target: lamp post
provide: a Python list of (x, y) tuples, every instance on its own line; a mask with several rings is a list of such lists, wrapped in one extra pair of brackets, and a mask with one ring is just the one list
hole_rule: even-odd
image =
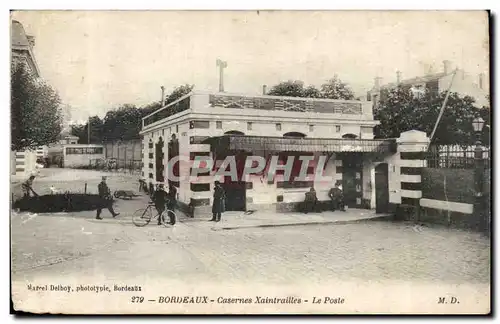
[(484, 126), (484, 121), (481, 117), (477, 117), (472, 121), (473, 128), (476, 135), (476, 140), (474, 153), (475, 167), (474, 171), (475, 187), (475, 195), (474, 208), (473, 212), (478, 219), (481, 229), (489, 236), (489, 218), (485, 210), (485, 204), (483, 190), (484, 192), (484, 165), (483, 152), (481, 138), (482, 130)]

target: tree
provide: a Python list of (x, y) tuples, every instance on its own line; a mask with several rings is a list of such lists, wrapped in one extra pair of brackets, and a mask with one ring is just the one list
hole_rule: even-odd
[(294, 80), (289, 80), (280, 83), (270, 88), (267, 94), (270, 95), (277, 96), (300, 97), (304, 97), (304, 83), (298, 80), (292, 81)]
[(142, 115), (140, 110), (133, 105), (126, 104), (115, 110), (108, 111), (103, 121), (103, 140), (106, 141), (127, 140), (131, 140), (140, 138), (139, 133), (142, 126), (141, 121)]
[(318, 89), (312, 85), (305, 87), (303, 82), (299, 80), (289, 80), (278, 84), (272, 87), (268, 93), (268, 95), (283, 96), (295, 97), (316, 98), (351, 100), (355, 99), (354, 93), (347, 84), (343, 82), (336, 76), (321, 85), (320, 89)]
[[(402, 132), (414, 129), (426, 132), (428, 136), (430, 136), (436, 122), (445, 97), (446, 93), (444, 92), (436, 96), (428, 92), (423, 96), (414, 96), (411, 91), (401, 88), (391, 90), (387, 93), (387, 97), (374, 111), (374, 118), (382, 123), (375, 128), (375, 138), (398, 138)], [(457, 93), (451, 93), (444, 112), (432, 141), (433, 144), (451, 144), (470, 145), (474, 143), (475, 139), (471, 121), (477, 116), (484, 114), (484, 110), (474, 107), (474, 99), (468, 96), (462, 97)]]
[(184, 84), (186, 85), (182, 85), (175, 88), (174, 89), (171, 94), (167, 97), (165, 103), (168, 104), (173, 102), (188, 94), (193, 90), (194, 86), (195, 85)]
[(62, 127), (62, 119), (60, 106), (61, 101), (58, 95), (49, 85), (42, 81), (34, 78), (26, 69), (24, 65), (20, 63), (13, 67), (11, 74), (11, 149), (17, 151), (28, 149), (36, 149), (38, 146), (51, 144), (56, 141)]
[(348, 85), (340, 80), (337, 76), (332, 77), (334, 78), (328, 80), (326, 83), (322, 84), (320, 90), (322, 99), (323, 98), (331, 99), (352, 100), (356, 99), (354, 93)]

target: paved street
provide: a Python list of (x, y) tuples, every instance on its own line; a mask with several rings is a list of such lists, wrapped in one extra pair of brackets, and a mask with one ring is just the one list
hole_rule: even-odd
[[(143, 206), (146, 200), (140, 197), (133, 201), (119, 200), (116, 208), (122, 215), (113, 220), (106, 210), (102, 221), (95, 220), (93, 211), (68, 214), (45, 214), (13, 213), (11, 217), (12, 225), (12, 282), (24, 283), (46, 280), (59, 281), (70, 278), (90, 278), (94, 280), (148, 282), (170, 282), (174, 284), (208, 283), (230, 288), (243, 283), (251, 286), (266, 285), (303, 286), (324, 285), (328, 282), (345, 283), (351, 282), (376, 284), (397, 283), (431, 285), (464, 285), (484, 290), (489, 287), (490, 267), (490, 243), (478, 234), (442, 228), (434, 228), (382, 221), (369, 221), (352, 224), (334, 225), (316, 225), (224, 230), (214, 230), (215, 225), (208, 225), (206, 220), (184, 221), (183, 216), (175, 227), (158, 227), (152, 223), (144, 228), (135, 227), (131, 222), (131, 215), (134, 210)], [(26, 285), (21, 285), (13, 291), (22, 294)]]

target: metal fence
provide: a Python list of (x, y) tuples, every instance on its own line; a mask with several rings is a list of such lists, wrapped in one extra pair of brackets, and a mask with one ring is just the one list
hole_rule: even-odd
[[(432, 168), (464, 169), (473, 169), (475, 166), (475, 146), (447, 145), (434, 145), (429, 148), (426, 158), (427, 162), (427, 167)], [(490, 147), (482, 147), (483, 153), (483, 158), (485, 169), (490, 167)]]

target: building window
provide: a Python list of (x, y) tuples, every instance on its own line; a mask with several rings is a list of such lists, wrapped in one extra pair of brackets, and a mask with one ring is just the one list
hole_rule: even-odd
[(179, 125), (176, 125), (176, 133), (180, 132), (179, 131)]
[(195, 120), (197, 121), (192, 121), (189, 123), (190, 127), (190, 129), (206, 129), (210, 128), (210, 122), (208, 121), (203, 121)]
[(310, 132), (314, 131), (314, 125), (309, 125), (309, 130)]
[(153, 179), (153, 173), (149, 173), (149, 178), (152, 179)]
[(341, 132), (341, 126), (340, 125), (336, 125), (335, 128), (337, 133), (340, 132)]
[(252, 130), (252, 122), (247, 122), (247, 130)]
[(149, 159), (153, 159), (154, 158), (154, 154), (153, 153), (149, 153)]
[(151, 149), (153, 148), (153, 143), (154, 142), (150, 141), (148, 146), (150, 150)]
[(276, 129), (277, 131), (281, 131), (281, 124), (279, 123), (276, 124)]
[(222, 129), (222, 121), (216, 121), (216, 129)]
[(196, 192), (205, 192), (210, 191), (210, 183), (190, 183), (190, 187), (191, 191)]
[(149, 163), (149, 165), (148, 165), (151, 170), (153, 167), (153, 163)]
[(162, 129), (162, 136), (164, 136), (164, 129)]

